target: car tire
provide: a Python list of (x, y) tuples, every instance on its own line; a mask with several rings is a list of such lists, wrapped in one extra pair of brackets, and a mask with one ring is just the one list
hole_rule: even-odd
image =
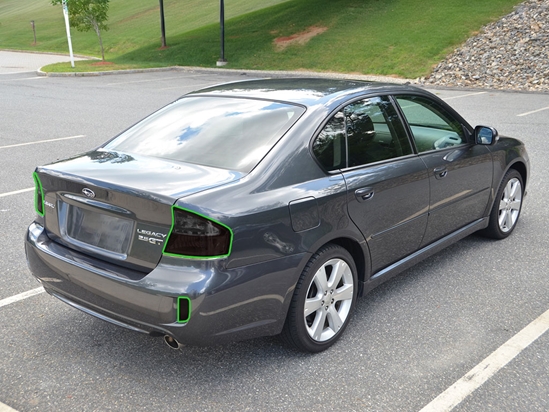
[(282, 335), (283, 340), (301, 351), (316, 353), (325, 350), (335, 343), (343, 333), (349, 322), (356, 301), (358, 288), (356, 266), (352, 257), (348, 251), (340, 246), (333, 244), (328, 244), (323, 247), (311, 257), (297, 282)]
[(503, 239), (509, 236), (515, 228), (519, 218), (521, 210), (524, 191), (524, 186), (522, 177), (518, 171), (511, 169), (505, 175), (498, 190), (489, 218), (489, 226), (481, 233), (486, 236), (495, 239)]

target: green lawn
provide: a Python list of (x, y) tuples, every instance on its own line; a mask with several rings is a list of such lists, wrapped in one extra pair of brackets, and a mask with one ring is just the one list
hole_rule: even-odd
[[(51, 51), (68, 53), (68, 48), (63, 15), (61, 6), (52, 6), (50, 0), (0, 0), (0, 48), (24, 50)], [(110, 0), (108, 24), (110, 29), (102, 35), (106, 54), (108, 59), (150, 43), (160, 46), (160, 17), (158, 0)], [(172, 37), (219, 21), (219, 0), (164, 0), (167, 42), (169, 46)], [(287, 1), (288, 0), (227, 0), (226, 17), (230, 18)], [(93, 56), (100, 56), (100, 49), (96, 35), (93, 31), (82, 33), (71, 28), (71, 34), (74, 53)], [(37, 39), (37, 45), (33, 45), (33, 34), (30, 21), (35, 20)]]
[[(517, 0), (330, 0), (226, 0), (226, 43), (225, 56), (229, 63), (226, 67), (248, 69), (306, 70), (389, 75), (412, 78), (428, 74), (435, 64), (484, 25), (510, 12)], [(108, 69), (179, 65), (214, 67), (220, 54), (218, 12), (219, 1), (205, 0), (165, 0), (168, 49), (160, 50), (158, 0), (112, 0), (109, 15), (110, 30), (104, 36), (107, 59), (114, 64), (102, 67)], [(67, 49), (61, 8), (50, 6), (47, 0), (2, 0), (0, 7), (0, 48), (32, 49), (32, 33), (29, 21), (35, 12), (49, 22), (41, 33), (41, 21), (36, 18), (39, 43), (36, 47), (45, 50), (63, 51)], [(283, 50), (276, 50), (274, 39), (306, 31), (312, 27), (322, 28), (326, 30), (303, 44), (292, 45)], [(73, 30), (73, 47), (76, 53), (98, 55), (99, 47), (94, 33), (78, 33)], [(28, 26), (23, 30), (6, 16), (5, 9), (9, 15), (21, 17), (21, 23)], [(102, 68), (77, 62), (77, 71)], [(55, 71), (71, 70), (68, 63), (51, 67)]]

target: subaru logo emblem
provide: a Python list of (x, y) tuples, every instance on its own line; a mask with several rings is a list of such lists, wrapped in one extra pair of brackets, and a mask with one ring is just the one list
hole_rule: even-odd
[(86, 197), (90, 198), (94, 198), (96, 196), (94, 192), (90, 189), (88, 188), (84, 188), (83, 190), (82, 188), (82, 192)]

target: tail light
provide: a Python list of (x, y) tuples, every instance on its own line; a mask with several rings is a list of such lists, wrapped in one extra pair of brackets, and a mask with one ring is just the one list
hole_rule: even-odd
[(33, 173), (33, 177), (35, 184), (35, 199), (34, 197), (35, 205), (35, 209), (37, 213), (41, 216), (44, 216), (44, 195), (42, 186), (39, 178), (37, 173), (35, 172)]
[(195, 258), (220, 258), (227, 257), (231, 252), (233, 233), (229, 227), (199, 214), (173, 205), (172, 210), (172, 227), (163, 251), (164, 254), (180, 257)]

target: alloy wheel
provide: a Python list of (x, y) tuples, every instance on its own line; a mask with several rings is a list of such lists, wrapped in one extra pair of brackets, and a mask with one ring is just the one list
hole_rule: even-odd
[(354, 289), (353, 274), (348, 264), (342, 259), (335, 258), (329, 260), (320, 267), (315, 274), (309, 286), (306, 297), (304, 308), (304, 320), (307, 332), (314, 341), (321, 342), (329, 340), (341, 329), (350, 313), (352, 305), (354, 293)]
[(510, 231), (514, 226), (518, 219), (522, 201), (522, 191), (521, 182), (516, 178), (512, 178), (507, 183), (500, 199), (498, 222), (501, 231), (505, 233)]

